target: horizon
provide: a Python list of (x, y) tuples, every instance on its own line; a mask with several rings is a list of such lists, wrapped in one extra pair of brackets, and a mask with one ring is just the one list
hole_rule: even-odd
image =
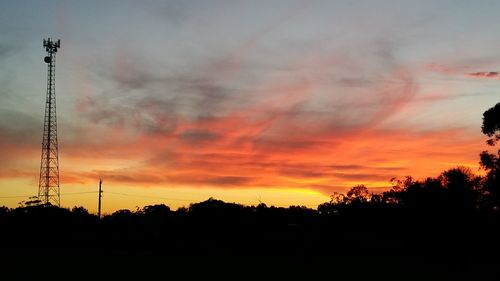
[(411, 176), (417, 179), (436, 176), (448, 169), (463, 165), (479, 175), (479, 152), (489, 149), (481, 129), (482, 113), (498, 103), (500, 59), (498, 34), (500, 3), (487, 1), (467, 2), (445, 1), (440, 2), (384, 1), (353, 3), (346, 1), (255, 1), (196, 1), (151, 1), (146, 4), (133, 1), (78, 2), (34, 1), (6, 3), (0, 12), (1, 24), (0, 55), (1, 68), (0, 141), (0, 206), (17, 207), (23, 196), (37, 194), (47, 72), (42, 38), (62, 39), (56, 66), (56, 89), (61, 187), (61, 207), (83, 206), (92, 212), (96, 212), (99, 177), (103, 180), (103, 213), (155, 204), (164, 204), (174, 209), (211, 198), (247, 205), (265, 204), (284, 207), (296, 205), (314, 208), (327, 201), (334, 192), (345, 192), (357, 184), (364, 184), (370, 192), (379, 193), (390, 188), (390, 179)]

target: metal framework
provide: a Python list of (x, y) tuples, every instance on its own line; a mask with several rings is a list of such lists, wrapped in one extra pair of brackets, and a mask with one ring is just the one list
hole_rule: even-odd
[(47, 54), (43, 61), (48, 65), (47, 80), (47, 86), (44, 121), (43, 134), (42, 149), (39, 180), (38, 197), (42, 204), (46, 205), (50, 204), (60, 206), (59, 168), (58, 157), (57, 121), (56, 116), (55, 76), (55, 70), (56, 54), (59, 47), (60, 49), (60, 40), (54, 41), (50, 38), (42, 40)]

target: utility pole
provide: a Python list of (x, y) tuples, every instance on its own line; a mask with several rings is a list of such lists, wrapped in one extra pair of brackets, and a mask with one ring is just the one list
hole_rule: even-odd
[(101, 217), (101, 206), (102, 190), (101, 188), (102, 184), (102, 179), (100, 179), (99, 184), (98, 201), (98, 218), (100, 221)]

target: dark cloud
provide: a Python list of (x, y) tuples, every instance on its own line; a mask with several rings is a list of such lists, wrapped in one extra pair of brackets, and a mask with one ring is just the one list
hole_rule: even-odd
[(159, 134), (170, 133), (176, 128), (179, 117), (195, 120), (202, 118), (209, 118), (215, 114), (228, 109), (221, 107), (230, 97), (234, 99), (236, 91), (225, 82), (215, 78), (209, 77), (197, 70), (188, 68), (185, 72), (160, 72), (153, 73), (144, 61), (135, 53), (131, 52), (124, 56), (120, 56), (115, 64), (115, 70), (110, 73), (104, 69), (96, 70), (99, 76), (111, 82), (115, 87), (94, 97), (85, 97), (85, 104), (93, 104), (84, 108), (81, 113), (87, 119), (94, 123), (103, 124), (110, 127), (121, 127), (130, 128), (148, 134)]
[(176, 169), (178, 165), (183, 164), (179, 162), (182, 155), (172, 146), (168, 146), (157, 150), (153, 155), (148, 158), (143, 162), (145, 166), (149, 166), (164, 169)]
[(178, 116), (175, 111), (175, 104), (172, 100), (153, 97), (145, 97), (129, 105), (131, 108), (131, 114), (126, 122), (130, 124), (134, 128), (148, 135), (168, 135), (172, 133), (177, 129), (178, 123)]
[[(280, 164), (276, 166), (280, 168), (276, 171), (280, 174), (300, 178), (339, 178), (345, 180), (350, 180), (354, 181), (359, 180), (388, 180), (398, 174), (398, 173), (405, 168), (399, 167), (374, 167), (362, 165), (335, 165), (325, 166), (310, 164), (296, 165), (284, 164)], [(359, 172), (363, 170), (363, 174)]]
[(301, 168), (284, 168), (278, 169), (278, 173), (282, 175), (290, 176), (298, 178), (319, 178), (331, 176), (331, 173), (323, 172), (321, 170), (317, 171), (314, 168), (310, 167), (303, 167)]
[(189, 18), (189, 2), (185, 1), (162, 1), (158, 2), (150, 2), (145, 7), (141, 6), (141, 9), (144, 8), (148, 9), (153, 16), (165, 21), (171, 24), (175, 24), (176, 26), (184, 24)]
[(180, 139), (190, 145), (199, 145), (208, 142), (212, 141), (216, 141), (220, 136), (216, 133), (205, 130), (195, 129), (190, 129), (180, 133)]
[(0, 42), (0, 60), (7, 58), (11, 56), (17, 52), (21, 50), (21, 46), (15, 43), (10, 43)]
[(301, 139), (297, 138), (293, 138), (285, 136), (273, 137), (268, 137), (264, 136), (258, 137), (258, 136), (253, 140), (254, 148), (263, 151), (277, 151), (275, 152), (284, 151), (293, 151), (309, 149), (323, 145), (326, 142), (319, 140), (303, 138)]
[(230, 176), (219, 176), (217, 177), (212, 177), (208, 178), (205, 182), (209, 184), (226, 186), (230, 185), (239, 186), (247, 185), (249, 183), (254, 179), (250, 177)]
[(109, 126), (116, 127), (121, 127), (125, 124), (125, 119), (131, 114), (122, 106), (114, 108), (113, 107), (105, 108), (102, 104), (98, 106), (91, 109), (87, 112), (86, 116), (91, 123), (98, 124), (103, 123)]
[(169, 176), (168, 178), (168, 182), (173, 183), (183, 184), (198, 185), (202, 186), (205, 185), (209, 185), (217, 187), (229, 187), (233, 186), (242, 188), (248, 185), (256, 179), (252, 177), (235, 176), (215, 175), (192, 174), (192, 175), (181, 174), (183, 175)]
[(359, 165), (331, 165), (330, 167), (334, 169), (335, 170), (357, 170), (365, 168), (365, 166)]
[(403, 167), (376, 167), (360, 165), (330, 165), (329, 167), (333, 168), (333, 170), (338, 170), (342, 171), (347, 170), (364, 170), (369, 169), (383, 171), (398, 171), (406, 169)]
[(221, 107), (224, 102), (228, 101), (230, 96), (235, 94), (236, 90), (215, 79), (202, 78), (193, 76), (186, 74), (170, 79), (176, 82), (170, 83), (176, 96), (177, 103), (184, 112), (196, 117), (202, 117), (213, 116), (218, 111), (228, 110)]
[(0, 45), (0, 59), (5, 57), (10, 54), (10, 53), (12, 50), (13, 49), (9, 47), (4, 45)]
[(64, 171), (64, 177), (67, 182), (82, 182), (95, 181), (95, 179), (102, 178), (106, 181), (124, 183), (149, 184), (156, 184), (160, 183), (165, 182), (165, 178), (160, 175), (156, 175), (149, 173), (141, 171), (136, 171), (132, 169), (121, 169), (119, 170), (112, 170), (108, 171), (102, 170), (97, 170), (90, 172), (80, 172)]
[(384, 174), (376, 173), (333, 173), (332, 175), (336, 178), (343, 179), (341, 180), (358, 181), (371, 181), (375, 180), (384, 181), (388, 181), (394, 176), (388, 176)]
[[(174, 131), (177, 126), (179, 116), (184, 115), (186, 111), (189, 112), (186, 108), (190, 108), (192, 104), (196, 103), (194, 107), (200, 107), (203, 102), (201, 98), (193, 98), (193, 94), (168, 96), (170, 95), (157, 95), (145, 89), (144, 96), (140, 97), (131, 97), (122, 99), (119, 102), (105, 96), (93, 98), (95, 106), (87, 108), (83, 114), (85, 118), (94, 123), (101, 124), (111, 127), (123, 127), (147, 134), (168, 134)], [(210, 107), (210, 101), (205, 98), (207, 107)], [(150, 84), (146, 83), (142, 85), (145, 87)], [(188, 99), (197, 99), (193, 102)], [(217, 103), (213, 99), (211, 103)]]
[(467, 73), (467, 76), (474, 77), (492, 78), (496, 78), (496, 79), (500, 78), (500, 76), (498, 72), (475, 72), (471, 73)]
[(369, 79), (365, 78), (345, 77), (347, 78), (342, 78), (338, 80), (338, 83), (343, 86), (348, 87), (365, 87), (369, 86), (373, 84), (373, 81)]
[(22, 112), (5, 109), (0, 110), (0, 129), (2, 137), (0, 139), (0, 143), (22, 145), (35, 145), (41, 141), (43, 120), (38, 120), (32, 116)]

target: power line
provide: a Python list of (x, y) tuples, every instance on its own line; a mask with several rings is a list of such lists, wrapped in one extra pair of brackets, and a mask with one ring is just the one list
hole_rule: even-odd
[(157, 199), (161, 199), (179, 201), (194, 201), (191, 199), (186, 199), (172, 198), (164, 197), (152, 196), (133, 194), (123, 193), (113, 192), (109, 192), (109, 191), (105, 193), (108, 194), (112, 194), (125, 196), (136, 197), (148, 198)]
[(28, 195), (24, 196), (0, 196), (0, 198), (25, 198), (33, 196), (31, 195)]
[[(60, 194), (60, 196), (73, 195), (84, 194), (93, 193), (97, 193), (97, 191), (90, 191), (86, 192), (78, 192), (68, 193)], [(35, 196), (33, 195), (18, 195), (14, 196), (0, 196), (0, 198), (27, 198)]]
[(68, 193), (60, 194), (63, 196), (70, 195), (83, 194), (96, 193), (99, 191), (89, 191), (87, 192), (80, 192)]
[[(108, 194), (125, 196), (130, 197), (140, 198), (159, 199), (175, 201), (193, 202), (199, 200), (193, 199), (186, 199), (166, 197), (157, 196), (145, 195), (126, 193), (114, 192), (108, 191), (102, 193)], [(88, 191), (84, 192), (77, 192), (60, 194), (60, 196), (87, 194), (94, 194), (99, 192), (97, 191)], [(31, 195), (28, 195), (24, 196), (0, 196), (0, 198), (28, 198), (33, 196)], [(294, 206), (305, 206), (310, 208), (314, 208), (315, 206), (307, 204), (302, 204), (298, 204)], [(279, 207), (285, 207), (285, 208), (290, 206), (279, 204), (271, 204), (272, 206)]]

